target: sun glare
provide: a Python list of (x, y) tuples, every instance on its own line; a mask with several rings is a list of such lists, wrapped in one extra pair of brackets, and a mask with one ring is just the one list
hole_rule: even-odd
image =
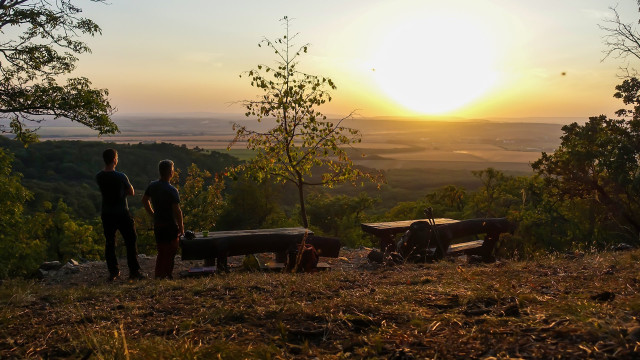
[(475, 22), (472, 18), (462, 17), (457, 14), (435, 13), (425, 17), (410, 19), (392, 29), (381, 42), (377, 52), (372, 59), (373, 75), (381, 88), (393, 101), (414, 112), (424, 114), (442, 114), (458, 109), (485, 94), (497, 81), (498, 77), (495, 46), (486, 25)]

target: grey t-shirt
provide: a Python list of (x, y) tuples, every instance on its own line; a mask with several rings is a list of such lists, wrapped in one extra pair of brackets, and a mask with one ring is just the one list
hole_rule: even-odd
[(180, 200), (178, 190), (167, 181), (159, 180), (151, 182), (145, 191), (144, 195), (150, 197), (154, 212), (154, 224), (177, 224), (173, 214), (172, 204), (179, 204)]

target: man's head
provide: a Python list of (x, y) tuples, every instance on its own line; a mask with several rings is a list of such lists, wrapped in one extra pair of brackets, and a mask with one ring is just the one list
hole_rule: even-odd
[(117, 151), (114, 149), (111, 148), (104, 150), (102, 155), (105, 165), (111, 165), (115, 163), (117, 163), (118, 155)]
[(160, 177), (163, 179), (168, 180), (172, 178), (174, 171), (174, 165), (173, 161), (169, 160), (163, 160), (159, 162), (158, 166)]

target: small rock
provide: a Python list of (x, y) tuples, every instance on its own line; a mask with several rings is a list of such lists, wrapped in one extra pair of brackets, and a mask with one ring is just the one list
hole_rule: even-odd
[(404, 262), (404, 258), (399, 253), (395, 252), (391, 252), (385, 257), (384, 261), (385, 265), (391, 266), (403, 264)]
[(485, 315), (491, 313), (491, 310), (486, 308), (474, 308), (470, 309), (467, 309), (463, 311), (463, 313), (464, 315), (472, 317), (473, 316), (480, 316)]
[(630, 245), (626, 243), (620, 243), (613, 247), (613, 250), (616, 251), (628, 251), (633, 249), (633, 246)]
[(608, 291), (606, 291), (599, 294), (591, 296), (591, 299), (594, 300), (603, 302), (606, 301), (613, 301), (615, 298), (615, 293)]
[(79, 273), (80, 271), (79, 267), (75, 266), (70, 263), (67, 263), (62, 267), (60, 272), (66, 274), (72, 274)]
[(382, 263), (384, 259), (384, 254), (381, 252), (377, 250), (373, 250), (367, 255), (367, 259), (372, 263)]
[(79, 266), (79, 265), (78, 261), (74, 260), (75, 259), (70, 259), (68, 263), (69, 264), (71, 264), (73, 266)]
[(62, 264), (58, 261), (48, 261), (50, 262), (45, 262), (40, 265), (39, 269), (46, 270), (44, 271), (56, 270), (60, 269), (62, 266)]
[(40, 268), (39, 268), (36, 273), (37, 278), (39, 279), (43, 279), (49, 275), (49, 271), (44, 270)]
[(520, 317), (521, 314), (520, 309), (517, 303), (516, 304), (512, 304), (506, 307), (502, 310), (502, 315), (506, 317)]
[(627, 338), (628, 338), (633, 341), (637, 342), (640, 341), (640, 326), (636, 326), (638, 327), (633, 327), (628, 329), (628, 334)]

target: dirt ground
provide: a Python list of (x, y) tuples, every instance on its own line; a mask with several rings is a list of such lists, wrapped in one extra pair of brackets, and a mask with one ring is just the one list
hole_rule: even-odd
[[(42, 280), (48, 284), (64, 284), (72, 286), (81, 285), (87, 285), (107, 282), (108, 273), (105, 261), (90, 261), (74, 266), (74, 272), (62, 269), (56, 272), (52, 272)], [(320, 261), (328, 264), (331, 271), (352, 271), (369, 266), (367, 256), (372, 249), (363, 247), (358, 249), (341, 248), (339, 258), (327, 258), (321, 257)], [(180, 255), (177, 254), (173, 274), (174, 278), (188, 277), (188, 269), (205, 266), (203, 261), (182, 261)], [(143, 273), (153, 279), (156, 256), (150, 256), (139, 253), (138, 257)], [(242, 264), (243, 256), (231, 256), (228, 261), (231, 272), (243, 271)], [(120, 257), (118, 261), (120, 267), (121, 275), (115, 282), (128, 282), (128, 270), (125, 257)], [(274, 254), (265, 253), (256, 255), (263, 264), (274, 262)]]

